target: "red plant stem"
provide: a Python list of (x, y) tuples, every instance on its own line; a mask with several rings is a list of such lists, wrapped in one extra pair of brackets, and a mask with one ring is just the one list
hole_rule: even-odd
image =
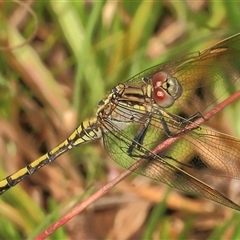
[[(36, 240), (46, 239), (49, 235), (67, 222), (72, 218), (83, 210), (110, 190), (121, 181), (129, 175), (136, 169), (143, 165), (146, 161), (145, 159), (141, 159), (135, 163), (129, 168), (121, 174), (98, 191), (82, 202), (74, 208), (67, 214), (55, 223), (49, 227), (36, 238)], [(227, 106), (239, 98), (240, 98), (240, 90), (239, 90), (213, 108), (213, 109), (206, 113), (202, 118), (198, 118), (197, 120), (190, 124), (179, 134), (175, 137), (168, 138), (168, 139), (158, 145), (152, 152), (155, 154), (157, 154), (163, 150), (168, 147), (185, 134), (199, 126), (206, 121), (210, 120), (213, 116), (219, 112)]]
[(44, 239), (49, 236), (49, 235), (67, 222), (72, 218), (90, 205), (109, 191), (116, 185), (121, 181), (127, 177), (129, 175), (136, 169), (142, 165), (146, 160), (141, 159), (134, 164), (128, 169), (122, 173), (117, 177), (111, 181), (95, 193), (90, 196), (90, 197), (83, 201), (68, 213), (55, 223), (49, 227), (36, 238), (34, 239), (39, 240)]

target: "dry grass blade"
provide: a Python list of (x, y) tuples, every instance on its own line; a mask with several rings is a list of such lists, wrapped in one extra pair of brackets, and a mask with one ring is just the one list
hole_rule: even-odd
[[(203, 0), (198, 2), (170, 1), (79, 1), (29, 1), (20, 1), (33, 9), (38, 21), (36, 35), (34, 31), (36, 24), (34, 18), (28, 10), (13, 1), (0, 1), (0, 46), (8, 49), (23, 43), (23, 47), (8, 51), (1, 51), (0, 60), (0, 173), (3, 178), (27, 165), (53, 148), (67, 137), (82, 120), (93, 115), (98, 103), (109, 89), (147, 68), (205, 48), (223, 38), (239, 31), (239, 18), (240, 12), (239, 3), (235, 1), (221, 2)], [(103, 197), (104, 207), (96, 207), (96, 203), (49, 236), (50, 239), (97, 239), (110, 238), (117, 213), (125, 196), (134, 193), (137, 198), (147, 200), (151, 207), (149, 211), (144, 210), (145, 222), (141, 227), (139, 223), (129, 228), (135, 231), (129, 239), (140, 239), (147, 230), (149, 239), (155, 237), (163, 239), (207, 239), (218, 225), (222, 232), (217, 239), (239, 237), (236, 213), (228, 224), (228, 220), (232, 215), (232, 210), (218, 205), (205, 199), (193, 198), (172, 189), (161, 216), (157, 210), (164, 196), (163, 185), (141, 176), (132, 174), (123, 183), (128, 186), (124, 188), (119, 186)], [(33, 238), (54, 222), (80, 197), (88, 195), (88, 190), (95, 191), (105, 185), (109, 180), (116, 177), (122, 169), (109, 158), (102, 144), (98, 142), (73, 149), (19, 184), (0, 197), (1, 205), (8, 211), (1, 211), (0, 222), (0, 239), (18, 239)], [(227, 113), (220, 114), (206, 124), (215, 130), (238, 137), (240, 132), (236, 119), (240, 118), (237, 102), (227, 109)], [(209, 182), (226, 195), (237, 202), (239, 194), (238, 183), (231, 179), (223, 179), (205, 174), (204, 182)], [(226, 83), (223, 87), (229, 94), (233, 92)], [(224, 224), (233, 230), (225, 235)], [(107, 204), (112, 197), (119, 199), (113, 204)], [(203, 66), (202, 77), (208, 76)], [(34, 35), (32, 41), (25, 40)], [(3, 30), (9, 30), (9, 35)], [(188, 218), (192, 218), (189, 224)]]

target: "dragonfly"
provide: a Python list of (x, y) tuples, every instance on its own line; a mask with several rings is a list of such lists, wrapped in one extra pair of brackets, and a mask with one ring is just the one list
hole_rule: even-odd
[[(197, 125), (187, 132), (186, 129), (194, 124), (197, 119), (201, 119), (208, 110), (214, 107), (239, 80), (240, 76), (240, 32), (202, 51), (187, 55), (183, 58), (163, 63), (148, 69), (131, 78), (127, 81), (119, 84), (112, 88), (107, 96), (100, 101), (94, 116), (83, 121), (69, 137), (53, 149), (23, 168), (0, 181), (0, 194), (2, 194), (47, 164), (52, 162), (60, 155), (82, 144), (102, 139), (105, 147), (111, 158), (127, 170), (140, 159), (144, 159), (144, 164), (133, 171), (191, 194), (198, 195), (239, 211), (240, 206), (206, 183), (192, 175), (193, 171), (216, 176), (240, 179), (240, 140), (236, 138), (216, 131), (212, 129)], [(152, 151), (159, 143), (177, 137), (176, 141), (158, 153)]]

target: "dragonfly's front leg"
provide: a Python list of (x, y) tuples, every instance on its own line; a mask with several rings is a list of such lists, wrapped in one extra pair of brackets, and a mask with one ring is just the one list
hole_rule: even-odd
[(150, 122), (150, 116), (145, 122), (143, 126), (140, 129), (137, 134), (134, 138), (131, 145), (129, 147), (127, 151), (127, 153), (129, 156), (133, 156), (133, 151), (136, 146), (139, 149), (141, 145), (142, 145), (148, 129)]

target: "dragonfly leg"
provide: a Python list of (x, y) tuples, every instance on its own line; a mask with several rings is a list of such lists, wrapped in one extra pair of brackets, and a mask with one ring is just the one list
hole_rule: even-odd
[(200, 118), (204, 119), (206, 122), (207, 118), (206, 120), (203, 115), (199, 112), (196, 112), (196, 113), (192, 115), (187, 119), (186, 118), (186, 122), (189, 122), (187, 123), (192, 122), (193, 122)]
[[(167, 117), (167, 119), (171, 118), (171, 121), (174, 121), (174, 124), (179, 130), (175, 132), (172, 132), (169, 128), (167, 120), (166, 122), (166, 118), (159, 110), (158, 115), (160, 116), (160, 120), (164, 131), (166, 133), (167, 137), (176, 137), (179, 135), (184, 133), (185, 132), (185, 128), (190, 124), (191, 124), (195, 121), (200, 118), (204, 118), (204, 116), (199, 112), (197, 112), (191, 116), (187, 118), (181, 118), (178, 116), (176, 117), (175, 115), (168, 113), (166, 114), (170, 116)], [(200, 127), (198, 126), (200, 125), (196, 125), (196, 128)], [(169, 125), (172, 126), (173, 124)]]
[(164, 117), (161, 112), (159, 112), (161, 124), (162, 124), (164, 132), (165, 132), (168, 137), (172, 137), (176, 134), (171, 133), (170, 129), (168, 127), (167, 122), (166, 122)]
[(134, 138), (132, 143), (129, 147), (127, 151), (127, 155), (128, 153), (131, 157), (133, 152), (133, 151), (136, 146), (139, 148), (139, 145), (142, 145), (147, 132), (147, 130), (149, 126), (150, 122), (150, 118), (147, 119), (147, 120), (136, 136)]

